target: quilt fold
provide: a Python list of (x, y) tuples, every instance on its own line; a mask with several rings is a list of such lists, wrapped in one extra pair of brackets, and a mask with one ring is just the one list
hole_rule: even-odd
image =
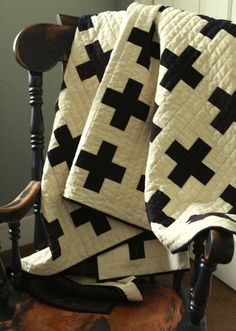
[(189, 268), (187, 246), (199, 233), (208, 228), (222, 228), (236, 234), (236, 217), (235, 213), (236, 199), (236, 113), (235, 109), (236, 73), (236, 27), (232, 22), (215, 19), (164, 6), (149, 6), (133, 3), (126, 11), (108, 12), (80, 18), (58, 101), (58, 106), (43, 175), (42, 186), (42, 217), (49, 243), (49, 247), (22, 260), (23, 269), (37, 275), (52, 275), (94, 257), (97, 264), (97, 279), (101, 281), (136, 275), (147, 275)]

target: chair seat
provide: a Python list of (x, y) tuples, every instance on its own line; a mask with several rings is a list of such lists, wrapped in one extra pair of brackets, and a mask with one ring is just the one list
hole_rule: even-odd
[(32, 331), (55, 330), (60, 331), (69, 330), (92, 331), (185, 331), (206, 331), (204, 322), (199, 326), (189, 325), (189, 319), (184, 302), (171, 287), (161, 287), (156, 284), (144, 284), (142, 292), (145, 304), (139, 303), (118, 303), (110, 314), (101, 314), (81, 313), (59, 309), (45, 304), (39, 301), (26, 293), (23, 292), (15, 314), (12, 320), (0, 324), (0, 328), (4, 326), (10, 329), (14, 326), (25, 331)]

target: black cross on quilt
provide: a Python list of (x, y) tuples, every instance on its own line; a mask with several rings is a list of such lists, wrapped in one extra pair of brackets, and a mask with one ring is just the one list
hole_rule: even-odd
[(202, 140), (203, 139), (198, 138), (188, 151), (178, 142), (174, 141), (171, 146), (167, 149), (166, 154), (172, 158), (173, 160), (177, 162), (177, 165), (169, 175), (168, 178), (172, 180), (176, 184), (180, 187), (184, 185), (190, 176), (193, 176), (205, 185), (206, 185), (213, 176), (214, 172), (202, 162), (203, 160), (211, 150), (211, 147)]
[(88, 56), (90, 60), (82, 64), (79, 64), (76, 68), (80, 78), (82, 81), (86, 79), (90, 78), (94, 76), (97, 76), (98, 80), (101, 81), (106, 67), (110, 57), (111, 51), (111, 50), (104, 52), (98, 40), (93, 43), (85, 46)]
[(152, 57), (158, 59), (160, 59), (160, 44), (156, 42), (153, 41), (153, 38), (155, 29), (155, 25), (153, 24), (149, 32), (147, 32), (136, 27), (133, 28), (130, 35), (128, 39), (128, 41), (136, 45), (141, 47), (141, 51), (139, 56), (137, 60), (137, 63), (147, 68), (148, 69), (150, 65), (150, 58)]
[(198, 59), (201, 54), (201, 52), (193, 48), (192, 46), (188, 45), (186, 49), (178, 56), (172, 52), (168, 49), (165, 49), (161, 57), (160, 64), (168, 69), (166, 73), (159, 84), (164, 87), (171, 92), (179, 82), (181, 80), (182, 80), (193, 89), (198, 85), (203, 78), (203, 75), (200, 73), (192, 66), (197, 59)]
[(224, 134), (232, 124), (232, 123), (236, 122), (236, 113), (235, 109), (236, 101), (236, 91), (234, 92), (232, 96), (219, 87), (216, 88), (216, 89), (210, 97), (209, 100), (210, 103), (217, 107), (220, 111), (211, 124), (213, 127), (221, 133)]
[(105, 214), (101, 212), (95, 210), (91, 208), (86, 207), (82, 207), (78, 209), (77, 209), (71, 213), (71, 216), (75, 227), (79, 228), (78, 227), (84, 224), (89, 223), (91, 224), (97, 236), (98, 236), (107, 232), (112, 229), (108, 221)]
[(53, 167), (63, 162), (66, 162), (69, 169), (70, 169), (74, 158), (75, 153), (79, 143), (80, 137), (80, 136), (73, 138), (69, 130), (67, 125), (65, 125), (58, 128), (54, 130), (54, 135), (59, 145), (59, 146), (52, 149), (48, 151), (48, 158), (51, 165)]
[(226, 31), (234, 37), (236, 37), (236, 26), (229, 21), (227, 20), (219, 20), (206, 16), (202, 15), (198, 15), (209, 22), (201, 29), (200, 33), (201, 33), (205, 36), (210, 37), (208, 38), (212, 39), (216, 36), (219, 31), (224, 30)]
[(113, 162), (112, 161), (118, 147), (110, 143), (103, 141), (98, 151), (97, 155), (95, 155), (86, 151), (82, 150), (81, 151), (76, 162), (76, 166), (84, 169), (89, 171), (89, 173), (84, 186), (86, 188), (99, 193), (104, 181), (106, 178), (115, 182), (121, 183), (123, 177), (126, 169), (123, 167)]
[(62, 228), (58, 219), (56, 219), (50, 222), (47, 221), (45, 217), (41, 213), (41, 218), (42, 222), (48, 241), (49, 246), (52, 254), (52, 260), (54, 260), (58, 258), (61, 254), (61, 249), (59, 241), (59, 238), (64, 235)]
[(143, 102), (139, 100), (139, 96), (142, 90), (143, 86), (142, 84), (130, 78), (127, 83), (123, 93), (117, 91), (110, 88), (107, 88), (102, 101), (104, 104), (115, 108), (115, 112), (110, 123), (110, 125), (120, 129), (124, 131), (125, 130), (131, 116), (143, 121), (146, 121), (149, 111), (149, 106)]

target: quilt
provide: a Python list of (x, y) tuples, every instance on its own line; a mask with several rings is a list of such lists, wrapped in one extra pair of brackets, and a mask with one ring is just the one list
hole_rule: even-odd
[(189, 263), (186, 248), (197, 234), (208, 228), (221, 228), (236, 233), (235, 213), (236, 197), (236, 152), (235, 101), (236, 79), (235, 70), (236, 26), (228, 21), (215, 19), (164, 6), (148, 6), (134, 3), (124, 12), (105, 12), (98, 15), (82, 17), (79, 21), (57, 106), (53, 131), (45, 164), (42, 185), (42, 216), (49, 243), (49, 247), (22, 260), (23, 269), (33, 274), (52, 275), (95, 256), (97, 267), (97, 277), (100, 281), (135, 275), (145, 275), (189, 268)]

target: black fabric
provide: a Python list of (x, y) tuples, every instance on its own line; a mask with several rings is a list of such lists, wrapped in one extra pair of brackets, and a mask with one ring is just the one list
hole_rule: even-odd
[[(62, 91), (62, 90), (67, 88), (66, 84), (63, 78), (63, 82), (62, 80), (60, 91)], [(55, 104), (55, 113), (60, 110), (58, 100), (57, 100)], [(64, 61), (63, 66), (63, 72), (65, 72), (67, 65)]]
[(220, 197), (225, 201), (231, 205), (232, 207), (229, 211), (229, 213), (236, 214), (236, 187), (235, 189), (232, 185), (228, 185), (221, 195)]
[(198, 15), (202, 18), (208, 21), (208, 23), (204, 26), (200, 32), (201, 33), (211, 39), (212, 39), (216, 36), (219, 31), (223, 29), (233, 36), (234, 37), (236, 37), (236, 26), (229, 21), (227, 20), (216, 19), (202, 15)]
[(216, 89), (210, 97), (208, 101), (219, 109), (220, 111), (214, 119), (211, 124), (213, 127), (221, 133), (224, 134), (235, 121), (236, 123), (236, 114), (235, 110), (236, 98), (236, 91), (234, 92), (232, 96), (219, 87), (216, 88)]
[(167, 227), (174, 222), (174, 219), (166, 215), (162, 209), (169, 203), (170, 199), (166, 194), (158, 190), (152, 195), (152, 196), (146, 204), (145, 202), (146, 207), (146, 211), (147, 213), (149, 222), (152, 222), (161, 224), (166, 227)]
[(103, 141), (98, 151), (97, 155), (95, 155), (86, 151), (82, 150), (81, 151), (76, 162), (76, 166), (80, 167), (89, 171), (89, 173), (84, 185), (85, 188), (89, 189), (98, 193), (100, 192), (102, 186), (105, 179), (106, 178), (118, 183), (121, 183), (123, 177), (126, 170), (125, 168), (112, 162), (112, 160), (117, 150), (117, 146), (111, 144), (105, 141)]
[(85, 31), (92, 27), (94, 27), (91, 17), (95, 15), (84, 15), (78, 18), (78, 27), (79, 31)]
[(152, 123), (151, 130), (150, 142), (153, 142), (155, 139), (159, 134), (162, 130), (159, 126), (154, 124), (155, 123)]
[(45, 217), (41, 213), (41, 219), (48, 241), (49, 245), (52, 255), (52, 260), (54, 260), (61, 256), (61, 249), (58, 238), (64, 235), (62, 234), (64, 234), (59, 221), (58, 219), (51, 221), (53, 222), (48, 222)]
[(195, 89), (200, 82), (203, 78), (203, 75), (194, 68), (192, 66), (197, 59), (198, 59), (201, 54), (202, 53), (191, 46), (189, 44), (186, 49), (178, 56), (166, 48), (163, 52), (159, 63), (168, 69), (166, 73), (159, 84), (164, 87), (171, 92), (179, 82), (181, 79), (188, 85), (192, 88)]
[(175, 184), (181, 187), (186, 183), (190, 176), (193, 176), (203, 184), (205, 185), (208, 183), (215, 173), (201, 161), (207, 156), (211, 149), (212, 148), (201, 139), (199, 137), (194, 143), (189, 150), (186, 150), (179, 142), (175, 141), (173, 142), (166, 152), (167, 155), (177, 162), (177, 165), (169, 175), (168, 178), (172, 180)]
[(140, 54), (137, 60), (137, 63), (147, 68), (148, 69), (150, 65), (150, 57), (157, 58), (155, 59), (160, 59), (160, 44), (152, 40), (154, 35), (155, 26), (153, 24), (149, 32), (144, 31), (136, 27), (133, 28), (128, 39), (128, 41), (136, 45), (141, 47), (141, 49)]
[(161, 6), (159, 9), (159, 12), (162, 12), (168, 8), (170, 7), (168, 6), (163, 6), (165, 5)]
[(99, 279), (98, 275), (98, 271), (97, 256), (92, 256), (74, 265), (59, 273), (59, 275), (67, 277), (65, 276), (68, 275), (77, 275), (89, 277), (93, 278), (97, 280)]
[(32, 295), (53, 306), (74, 311), (93, 313), (110, 313), (117, 302), (126, 301), (126, 298), (122, 291), (117, 288), (110, 286), (91, 286), (78, 284), (62, 276), (36, 276), (23, 272), (23, 288)]
[(143, 87), (141, 83), (129, 78), (123, 93), (117, 91), (110, 88), (107, 88), (102, 100), (102, 103), (111, 107), (115, 108), (115, 111), (111, 121), (110, 125), (120, 129), (124, 131), (127, 126), (131, 116), (140, 119), (138, 120), (146, 121), (149, 111), (149, 106), (143, 102), (138, 99)]
[(213, 216), (228, 219), (226, 220), (230, 220), (234, 222), (236, 222), (233, 219), (224, 213), (220, 212), (209, 212), (207, 213), (195, 215), (192, 215), (187, 221), (187, 223), (191, 223), (202, 220), (210, 216)]
[[(150, 138), (150, 142), (153, 142), (155, 139), (159, 134), (162, 130), (159, 126), (152, 122)], [(154, 105), (154, 113), (156, 113), (159, 107), (159, 106), (156, 102)]]
[(48, 152), (48, 158), (51, 165), (53, 167), (63, 162), (67, 163), (69, 169), (70, 169), (72, 164), (75, 153), (79, 143), (80, 137), (81, 136), (73, 137), (72, 136), (67, 125), (63, 125), (55, 130), (54, 133), (56, 139), (59, 146), (56, 147)]
[(86, 79), (90, 78), (94, 76), (97, 76), (98, 80), (101, 81), (106, 67), (110, 58), (111, 50), (104, 52), (98, 40), (93, 43), (85, 46), (88, 56), (90, 60), (84, 63), (77, 66), (76, 68), (80, 78), (82, 81)]
[(144, 232), (138, 235), (134, 238), (130, 239), (128, 242), (129, 250), (130, 260), (135, 260), (145, 258), (145, 242), (149, 240), (156, 240), (156, 237), (153, 232), (149, 231), (144, 231)]
[(98, 236), (111, 230), (111, 227), (108, 220), (107, 219), (105, 214), (101, 212), (88, 207), (82, 207), (78, 209), (77, 209), (71, 213), (71, 216), (75, 227), (78, 227), (89, 222), (90, 222), (97, 236)]
[(145, 188), (145, 175), (141, 175), (139, 182), (136, 189), (141, 192), (144, 192)]

